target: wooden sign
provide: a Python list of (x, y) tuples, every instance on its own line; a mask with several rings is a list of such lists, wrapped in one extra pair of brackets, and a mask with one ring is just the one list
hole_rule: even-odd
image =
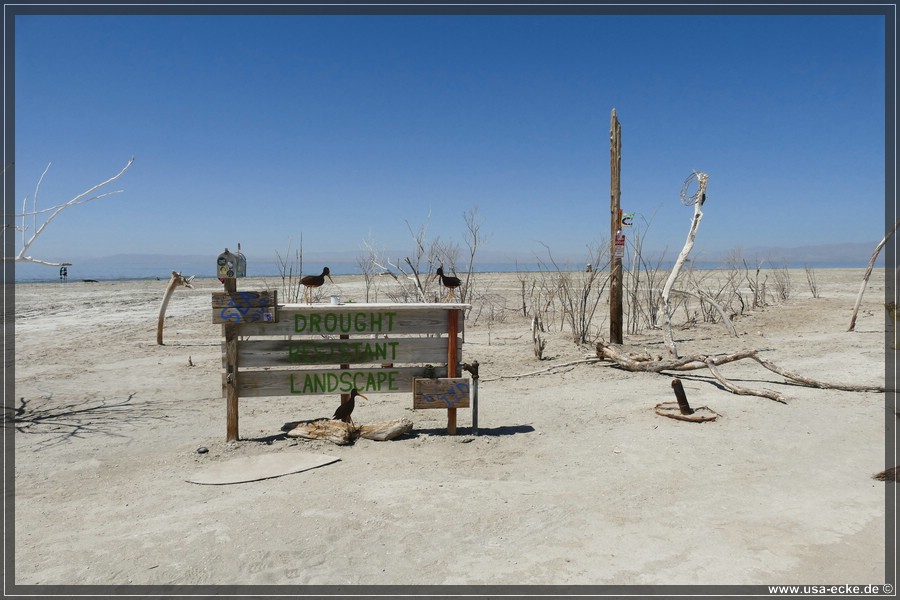
[(409, 337), (325, 339), (320, 337), (313, 339), (308, 338), (290, 339), (245, 339), (238, 345), (238, 363), (243, 368), (250, 368), (345, 364), (349, 365), (395, 363), (445, 363), (447, 359), (447, 337)]
[[(355, 387), (361, 394), (413, 392), (417, 380), (430, 382), (421, 385), (414, 405), (425, 408), (446, 408), (448, 412), (448, 434), (456, 434), (456, 408), (469, 408), (469, 380), (459, 378), (464, 330), (464, 311), (470, 305), (441, 303), (379, 304), (300, 304), (278, 305), (276, 291), (238, 292), (226, 285), (226, 293), (213, 293), (213, 322), (224, 325), (222, 388), (226, 398), (227, 440), (238, 440), (238, 404), (241, 397), (303, 396), (348, 394)], [(440, 382), (443, 387), (429, 389), (433, 381)]]
[(413, 397), (413, 409), (439, 408), (447, 409), (456, 408), (468, 408), (470, 396), (470, 383), (468, 378), (439, 378), (435, 379), (418, 379), (414, 380)]
[[(348, 393), (353, 388), (366, 395), (373, 393), (398, 393), (413, 391), (413, 381), (425, 375), (425, 366), (407, 366), (405, 367), (342, 369), (270, 370), (265, 371), (255, 370), (242, 371), (238, 380), (238, 393), (242, 397), (293, 396), (339, 394)], [(447, 371), (446, 367), (435, 367), (435, 374), (446, 375)], [(223, 385), (227, 385), (227, 374), (223, 374)]]
[(213, 323), (222, 324), (273, 323), (277, 321), (277, 290), (267, 291), (254, 292), (250, 291), (238, 292), (214, 292), (212, 295)]
[[(448, 329), (448, 309), (432, 308), (428, 305), (412, 310), (406, 309), (401, 305), (350, 304), (339, 306), (323, 306), (283, 305), (279, 307), (277, 324), (242, 321), (238, 333), (242, 336), (292, 336), (305, 335), (318, 337), (344, 335), (356, 336), (363, 335), (410, 334), (431, 335), (446, 334)], [(462, 332), (463, 311), (457, 310), (458, 330)]]

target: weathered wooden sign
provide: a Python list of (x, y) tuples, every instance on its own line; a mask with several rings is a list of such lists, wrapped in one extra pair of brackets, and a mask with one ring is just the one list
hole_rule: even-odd
[(214, 292), (212, 295), (213, 323), (222, 324), (228, 323), (235, 324), (261, 322), (270, 323), (277, 321), (277, 290), (257, 292)]
[[(373, 393), (400, 393), (413, 391), (413, 381), (425, 375), (425, 366), (394, 366), (390, 367), (339, 369), (267, 370), (240, 371), (239, 395), (246, 397), (282, 396), (291, 395), (315, 395), (348, 393), (354, 388), (366, 395)], [(447, 367), (435, 367), (435, 374), (446, 375)]]
[(410, 337), (393, 337), (389, 338), (347, 339), (300, 339), (264, 340), (252, 339), (241, 342), (238, 349), (238, 360), (242, 368), (274, 366), (344, 364), (348, 365), (382, 363), (415, 363), (446, 362), (447, 340), (441, 337), (416, 338)]
[(428, 379), (415, 379), (414, 384), (414, 398), (413, 407), (417, 409), (434, 408), (469, 408), (470, 384), (468, 378), (440, 378)]
[[(230, 408), (228, 440), (237, 439), (237, 403), (239, 397), (295, 396), (333, 394), (347, 394), (355, 387), (361, 394), (413, 392), (415, 381), (425, 377), (457, 377), (460, 368), (465, 304), (417, 304), (277, 305), (275, 292), (233, 292), (213, 294), (213, 321), (224, 325), (222, 386)], [(431, 402), (436, 407), (448, 409), (448, 430), (455, 434), (455, 409), (469, 407), (461, 387), (456, 387), (458, 398), (448, 401), (447, 390), (434, 393)], [(455, 385), (468, 380), (454, 379)]]

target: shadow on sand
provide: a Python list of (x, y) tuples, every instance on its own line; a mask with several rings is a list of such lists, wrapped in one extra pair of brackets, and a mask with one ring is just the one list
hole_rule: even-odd
[[(491, 428), (478, 427), (477, 432), (471, 427), (463, 427), (457, 426), (457, 436), (469, 436), (473, 435), (491, 437), (507, 436), (530, 433), (534, 431), (534, 427), (530, 425), (516, 425), (514, 426), (503, 426)], [(407, 437), (412, 438), (421, 435), (451, 437), (455, 436), (448, 436), (447, 429), (443, 428), (421, 429), (414, 429)]]

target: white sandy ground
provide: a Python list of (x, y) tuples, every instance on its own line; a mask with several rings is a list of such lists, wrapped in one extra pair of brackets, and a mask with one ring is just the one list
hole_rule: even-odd
[[(530, 321), (515, 311), (519, 284), (515, 274), (484, 274), (478, 283), (512, 309), (490, 323), (484, 313), (466, 324), (463, 360), (480, 362), (479, 436), (472, 435), (470, 409), (459, 409), (459, 436), (446, 436), (446, 410), (413, 410), (409, 394), (373, 394), (353, 412), (357, 424), (405, 417), (414, 421), (414, 435), (386, 443), (362, 439), (350, 447), (283, 437), (285, 422), (331, 416), (338, 397), (244, 399), (240, 408), (240, 442), (225, 443), (225, 404), (220, 381), (222, 328), (211, 323), (210, 296), (222, 286), (213, 278), (176, 291), (168, 308), (164, 347), (156, 344), (156, 318), (167, 281), (25, 284), (16, 287), (16, 403), (23, 397), (28, 410), (15, 435), (15, 584), (662, 584), (885, 583), (885, 485), (871, 476), (885, 468), (885, 429), (893, 415), (882, 393), (856, 393), (794, 386), (749, 360), (725, 365), (721, 371), (739, 385), (782, 391), (788, 403), (725, 392), (705, 370), (681, 374), (689, 401), (722, 414), (714, 423), (686, 423), (655, 415), (655, 404), (674, 400), (669, 375), (624, 372), (605, 363), (585, 364), (532, 376), (509, 378), (594, 354), (552, 323), (544, 362), (533, 356)], [(884, 274), (877, 269), (867, 289), (855, 332), (846, 330), (864, 270), (817, 270), (821, 298), (811, 298), (803, 271), (792, 271), (793, 297), (736, 318), (739, 338), (729, 337), (719, 324), (701, 324), (675, 332), (681, 354), (763, 349), (762, 356), (787, 369), (822, 381), (883, 385), (885, 369)], [(202, 467), (246, 455), (304, 452), (335, 455), (340, 461), (314, 470), (256, 482), (221, 486), (189, 484), (185, 479)], [(660, 330), (625, 336), (626, 348), (665, 353)], [(361, 278), (339, 277), (336, 284), (347, 300), (363, 300)], [(280, 286), (280, 278), (239, 279), (240, 291)], [(595, 320), (608, 340), (607, 306), (602, 304)]]

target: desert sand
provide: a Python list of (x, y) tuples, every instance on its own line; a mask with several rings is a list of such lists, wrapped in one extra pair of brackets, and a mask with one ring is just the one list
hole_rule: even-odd
[[(357, 584), (652, 585), (883, 584), (886, 576), (886, 484), (872, 477), (885, 466), (886, 394), (798, 386), (748, 360), (724, 365), (720, 370), (737, 385), (781, 391), (787, 403), (727, 392), (704, 369), (680, 374), (691, 406), (708, 408), (721, 415), (715, 422), (689, 423), (656, 415), (655, 405), (674, 400), (670, 373), (632, 373), (604, 361), (551, 368), (595, 355), (592, 345), (575, 346), (571, 333), (549, 322), (543, 361), (533, 353), (530, 319), (521, 315), (516, 274), (479, 274), (479, 285), (509, 310), (466, 322), (462, 360), (480, 362), (478, 436), (471, 429), (471, 409), (458, 409), (458, 435), (448, 436), (446, 410), (413, 410), (411, 394), (375, 394), (357, 404), (353, 420), (362, 424), (406, 417), (414, 423), (412, 434), (392, 441), (357, 440), (352, 446), (285, 437), (284, 423), (332, 416), (337, 396), (253, 398), (240, 400), (240, 441), (228, 443), (222, 384), (222, 327), (211, 322), (211, 292), (223, 290), (216, 279), (195, 280), (193, 289), (179, 288), (169, 302), (162, 346), (156, 344), (156, 321), (167, 281), (116, 281), (21, 284), (16, 287), (15, 405), (25, 404), (15, 423), (14, 585), (353, 585)], [(810, 294), (802, 270), (792, 271), (793, 293), (788, 300), (745, 312), (733, 321), (739, 336), (731, 337), (720, 324), (700, 323), (674, 330), (679, 352), (708, 354), (749, 348), (784, 368), (824, 382), (883, 385), (885, 374), (884, 272), (873, 273), (853, 332), (846, 331), (864, 269), (819, 269), (819, 299)], [(187, 480), (197, 470), (237, 458), (273, 453), (312, 453), (337, 457), (337, 462), (304, 472), (234, 485), (198, 485)], [(666, 354), (661, 329), (625, 336), (624, 350)], [(334, 278), (344, 300), (364, 300), (361, 277)], [(279, 277), (238, 279), (239, 291), (280, 287)], [(608, 340), (608, 306), (601, 305), (594, 322)]]

